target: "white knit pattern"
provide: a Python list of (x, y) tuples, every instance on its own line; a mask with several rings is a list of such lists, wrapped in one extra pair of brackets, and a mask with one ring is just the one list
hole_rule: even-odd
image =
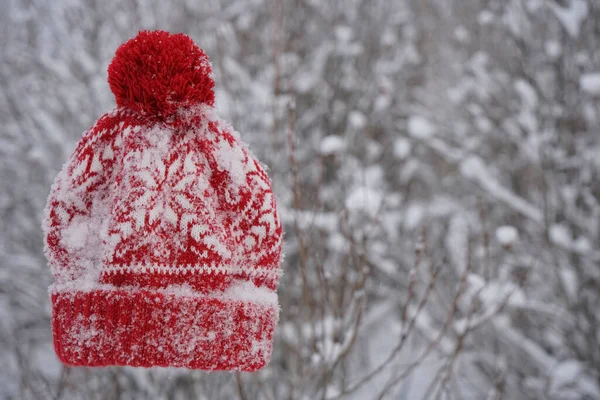
[[(200, 118), (201, 123), (182, 134), (162, 125), (147, 127), (116, 122), (113, 126), (97, 129), (98, 123), (87, 132), (74, 153), (57, 178), (48, 203), (44, 228), (47, 234), (54, 234), (55, 247), (46, 249), (56, 280), (62, 282), (84, 276), (95, 276), (94, 271), (100, 266), (101, 275), (112, 275), (122, 273), (157, 273), (167, 275), (206, 274), (241, 274), (248, 277), (277, 281), (280, 274), (278, 265), (269, 265), (281, 251), (281, 226), (268, 176), (233, 129), (217, 117), (213, 108), (204, 106), (188, 111), (186, 118)], [(228, 173), (218, 188), (211, 182), (211, 175), (224, 171)], [(114, 109), (107, 117), (125, 116), (128, 110)], [(210, 150), (209, 157), (200, 148), (198, 137)], [(222, 204), (236, 211), (219, 211)], [(51, 210), (57, 218), (50, 221)], [(217, 128), (208, 128), (211, 122)]]
[(168, 275), (205, 274), (219, 274), (228, 275), (243, 274), (252, 277), (265, 277), (271, 279), (279, 277), (281, 273), (280, 269), (275, 267), (271, 268), (266, 268), (260, 267), (252, 268), (237, 266), (219, 265), (221, 266), (201, 265), (183, 265), (173, 266), (153, 264), (153, 265), (142, 264), (130, 265), (111, 265), (104, 266), (102, 270), (106, 274), (131, 273), (154, 273)]

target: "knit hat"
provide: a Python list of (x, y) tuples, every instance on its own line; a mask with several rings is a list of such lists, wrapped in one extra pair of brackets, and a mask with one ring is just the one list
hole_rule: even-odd
[(219, 119), (214, 108), (213, 78), (208, 57), (188, 36), (160, 31), (145, 31), (120, 46), (108, 70), (108, 81), (118, 107), (104, 115), (85, 133), (53, 184), (45, 211), (45, 251), (55, 280), (50, 289), (52, 305), (52, 328), (56, 353), (63, 363), (79, 366), (171, 366), (210, 370), (258, 370), (270, 360), (274, 330), (279, 312), (276, 290), (279, 278), (282, 241), (282, 229), (268, 175), (231, 126)]

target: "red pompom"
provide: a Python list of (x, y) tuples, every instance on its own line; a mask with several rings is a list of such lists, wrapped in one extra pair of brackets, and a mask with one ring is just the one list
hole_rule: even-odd
[(136, 111), (146, 116), (168, 122), (177, 112), (179, 108), (201, 103), (214, 105), (214, 98), (212, 72), (208, 56), (185, 34), (173, 34), (163, 31), (142, 31), (134, 38), (121, 45), (116, 52), (115, 56), (108, 68), (108, 82), (119, 107), (125, 107)]

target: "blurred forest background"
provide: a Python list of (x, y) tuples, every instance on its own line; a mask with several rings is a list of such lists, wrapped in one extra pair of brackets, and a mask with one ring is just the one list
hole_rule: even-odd
[[(0, 361), (0, 399), (600, 399), (600, 2), (591, 0), (214, 0), (5, 0), (0, 15)], [(65, 368), (56, 360), (52, 345), (48, 288), (52, 278), (42, 251), (42, 212), (51, 183), (85, 129), (115, 105), (106, 80), (106, 69), (118, 45), (145, 28), (188, 33), (210, 55), (216, 74), (217, 112), (235, 126), (270, 171), (286, 228), (285, 271), (279, 290), (282, 313), (270, 366), (256, 374), (188, 371), (175, 369)]]

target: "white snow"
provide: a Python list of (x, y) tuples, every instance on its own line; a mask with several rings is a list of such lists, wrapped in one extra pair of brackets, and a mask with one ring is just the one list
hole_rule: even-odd
[(544, 0), (528, 0), (525, 4), (527, 10), (531, 13), (537, 12), (544, 4)]
[(365, 168), (363, 176), (362, 175), (361, 180), (368, 187), (376, 189), (380, 188), (384, 181), (384, 171), (380, 164), (376, 164)]
[(600, 391), (593, 377), (589, 373), (589, 368), (576, 359), (567, 359), (557, 364), (552, 371), (550, 378), (549, 394), (554, 398), (576, 399), (585, 398), (595, 398), (600, 397)]
[(383, 94), (378, 96), (375, 100), (374, 109), (377, 111), (384, 111), (388, 109), (391, 104), (392, 100), (391, 96)]
[(476, 182), (493, 197), (503, 202), (520, 213), (538, 223), (544, 219), (541, 211), (529, 202), (513, 193), (501, 185), (488, 169), (484, 162), (478, 156), (471, 156), (463, 160), (460, 166), (460, 171), (463, 176)]
[(525, 294), (521, 289), (511, 282), (490, 282), (480, 294), (481, 299), (483, 300), (487, 307), (500, 306), (502, 302), (506, 301), (507, 304), (514, 306), (520, 306), (526, 302), (526, 298)]
[(221, 139), (216, 143), (214, 154), (220, 167), (224, 170), (228, 171), (234, 186), (238, 187), (246, 184), (247, 166), (253, 163), (245, 163), (246, 156), (242, 148), (236, 143), (231, 144), (228, 140)]
[(480, 25), (487, 25), (493, 22), (495, 18), (493, 13), (488, 10), (484, 10), (479, 13), (477, 20)]
[(319, 229), (328, 232), (334, 232), (338, 229), (339, 217), (336, 213), (330, 212), (315, 212), (283, 208), (281, 211), (282, 222), (287, 223), (297, 223), (301, 229)]
[(398, 39), (397, 35), (393, 29), (386, 29), (383, 33), (381, 37), (381, 44), (385, 46), (391, 46), (397, 43)]
[(313, 336), (313, 332), (317, 338), (316, 345), (318, 353), (312, 356), (317, 360), (322, 360), (328, 363), (334, 362), (339, 356), (351, 343), (351, 339), (353, 336), (352, 328), (348, 327), (342, 331), (341, 329), (343, 321), (339, 318), (329, 316), (325, 316), (324, 318), (316, 323), (313, 330), (311, 330), (309, 336)]
[(538, 97), (536, 92), (534, 88), (529, 83), (522, 79), (518, 79), (514, 84), (515, 88), (521, 99), (522, 105), (528, 108), (535, 108), (538, 103)]
[(544, 46), (545, 52), (548, 56), (552, 58), (556, 58), (560, 56), (562, 53), (562, 47), (559, 42), (558, 42), (554, 40), (549, 40), (545, 42)]
[(504, 246), (508, 246), (514, 244), (518, 239), (519, 235), (517, 230), (514, 226), (504, 225), (506, 226), (501, 226), (497, 228), (495, 234), (496, 238), (500, 244)]
[(61, 362), (57, 358), (52, 346), (51, 345), (28, 350), (33, 352), (33, 362), (39, 370), (43, 372), (46, 377), (54, 379), (60, 379), (60, 373), (62, 366)]
[(411, 136), (417, 139), (421, 139), (422, 140), (430, 138), (435, 132), (435, 128), (433, 124), (426, 118), (422, 116), (417, 115), (409, 116), (408, 123), (408, 131)]
[(584, 368), (579, 361), (575, 360), (565, 360), (558, 365), (554, 370), (552, 374), (552, 383), (551, 385), (552, 391), (559, 389), (560, 387), (571, 383), (575, 381), (582, 372), (584, 372)]
[(546, 370), (557, 364), (555, 360), (551, 355), (549, 355), (543, 347), (514, 328), (507, 317), (493, 318), (492, 321), (500, 337), (520, 351), (523, 357), (533, 362), (540, 369)]
[(256, 287), (251, 281), (239, 280), (224, 290), (222, 295), (218, 292), (213, 295), (226, 299), (240, 301), (245, 301), (262, 304), (278, 306), (278, 301), (276, 292), (265, 287)]
[(588, 17), (589, 9), (588, 4), (586, 0), (570, 0), (567, 7), (562, 7), (555, 2), (554, 1), (548, 2), (549, 6), (568, 34), (573, 38), (577, 38), (581, 30), (581, 27), (584, 21)]
[(426, 212), (422, 204), (416, 202), (409, 205), (406, 209), (404, 217), (404, 224), (407, 229), (415, 229), (420, 223), (424, 217)]
[[(518, 122), (526, 129), (530, 132), (535, 133), (538, 131), (538, 124), (539, 122), (536, 114), (538, 102), (538, 96), (533, 86), (524, 80), (518, 79), (514, 84), (515, 89), (518, 95), (519, 95), (521, 107), (517, 118)], [(536, 151), (538, 146), (540, 145), (536, 142), (538, 135), (530, 135), (528, 142), (532, 148), (536, 150), (532, 151), (534, 158), (540, 152)]]
[(485, 286), (486, 284), (485, 279), (481, 276), (475, 273), (469, 273), (467, 277), (467, 282), (469, 286), (471, 292), (478, 292), (482, 290)]
[(572, 302), (576, 302), (579, 292), (579, 287), (578, 278), (574, 271), (563, 268), (559, 268), (559, 276), (561, 280), (563, 288), (568, 298)]
[(580, 253), (586, 253), (591, 252), (593, 248), (591, 243), (590, 242), (587, 238), (583, 236), (580, 236), (574, 241), (573, 246), (574, 250)]
[[(95, 270), (103, 255), (102, 250), (102, 240), (108, 237), (108, 228), (105, 217), (108, 212), (107, 205), (95, 198), (92, 199), (92, 203), (88, 216), (77, 214), (70, 218), (64, 207), (75, 208), (82, 211), (85, 207), (83, 197), (87, 187), (98, 179), (97, 177), (88, 178), (85, 184), (78, 186), (74, 186), (71, 179), (67, 178), (66, 168), (57, 177), (54, 194), (60, 202), (56, 209), (61, 219), (60, 224), (61, 233), (60, 238), (60, 244), (71, 253), (76, 270), (69, 268), (58, 268), (53, 270), (57, 281), (69, 280), (73, 273), (90, 279), (96, 279), (99, 273)], [(87, 157), (76, 165), (74, 170), (85, 169), (86, 165), (92, 161)], [(47, 232), (49, 228), (45, 223), (44, 228)]]
[(77, 250), (81, 249), (85, 246), (89, 236), (90, 232), (90, 222), (89, 218), (82, 216), (75, 216), (67, 227), (63, 230), (62, 234), (61, 243), (63, 246), (71, 248)]
[(328, 242), (328, 248), (333, 251), (337, 251), (341, 253), (347, 251), (347, 250), (350, 246), (350, 245), (347, 239), (341, 234), (337, 233), (334, 233), (330, 235)]
[(364, 128), (367, 124), (367, 118), (362, 112), (355, 110), (354, 110), (349, 113), (348, 117), (348, 121), (351, 126), (356, 129), (360, 129)]
[(339, 25), (334, 28), (335, 35), (338, 40), (342, 42), (348, 42), (352, 39), (353, 35), (352, 28), (348, 26), (344, 25)]
[(562, 224), (555, 224), (550, 227), (549, 233), (549, 237), (552, 242), (557, 245), (566, 248), (570, 248), (573, 242), (572, 235), (570, 229), (566, 225)]
[(468, 251), (469, 233), (469, 228), (467, 219), (462, 214), (457, 214), (451, 218), (449, 225), (448, 232), (446, 236), (445, 244), (449, 257), (450, 261), (454, 267), (458, 275), (462, 274), (467, 264)]
[(477, 129), (483, 133), (490, 133), (493, 129), (493, 124), (488, 118), (480, 116), (475, 118), (475, 122)]
[(359, 212), (360, 211), (364, 212), (371, 216), (375, 216), (381, 208), (384, 197), (382, 191), (367, 187), (358, 187), (350, 192), (345, 201), (346, 208), (351, 211)]
[(458, 41), (462, 42), (466, 42), (468, 41), (470, 36), (468, 30), (462, 25), (460, 25), (456, 27), (454, 31), (454, 35)]
[(411, 144), (409, 140), (405, 138), (398, 138), (394, 141), (393, 148), (393, 153), (396, 158), (400, 160), (404, 160), (410, 155), (411, 149)]
[(582, 254), (587, 254), (594, 251), (592, 245), (588, 238), (584, 236), (578, 236), (575, 240), (571, 230), (567, 224), (563, 223), (559, 223), (551, 226), (549, 230), (549, 237), (551, 242), (557, 246), (570, 251)]
[(594, 95), (600, 95), (600, 72), (596, 72), (592, 73), (583, 74), (580, 78), (580, 86), (583, 91), (589, 94)]
[(325, 137), (321, 140), (320, 147), (320, 153), (323, 155), (331, 155), (341, 153), (346, 149), (346, 144), (343, 137), (335, 135), (330, 135)]
[[(277, 292), (263, 286), (259, 287), (255, 286), (252, 281), (240, 280), (236, 280), (222, 292), (216, 291), (206, 294), (200, 293), (187, 284), (179, 285), (170, 285), (164, 288), (144, 289), (149, 293), (153, 292), (173, 295), (177, 297), (210, 298), (214, 298), (221, 299), (225, 301), (247, 301), (259, 304), (278, 306)], [(108, 284), (103, 284), (86, 279), (79, 279), (63, 283), (55, 283), (48, 288), (51, 294), (99, 291), (130, 291), (134, 292), (140, 289), (138, 286), (116, 286)]]

